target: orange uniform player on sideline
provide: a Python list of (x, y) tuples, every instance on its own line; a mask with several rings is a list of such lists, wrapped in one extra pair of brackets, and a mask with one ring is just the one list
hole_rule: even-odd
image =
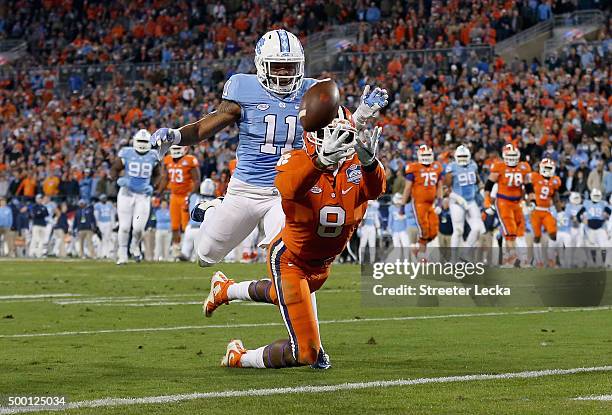
[(530, 204), (530, 208), (533, 210), (531, 214), (531, 223), (534, 234), (534, 258), (537, 266), (543, 266), (543, 260), (541, 242), (542, 228), (543, 226), (549, 237), (548, 254), (549, 266), (553, 267), (556, 265), (554, 260), (557, 244), (556, 240), (557, 228), (556, 219), (550, 211), (553, 202), (558, 205), (559, 200), (557, 192), (561, 185), (561, 179), (555, 175), (556, 164), (553, 160), (546, 158), (540, 162), (539, 169), (539, 173), (535, 172), (530, 173), (527, 180), (532, 184), (535, 198)]
[[(528, 175), (531, 171), (529, 164), (520, 161), (520, 151), (513, 144), (505, 144), (502, 153), (503, 162), (497, 162), (493, 164), (488, 180), (485, 185), (485, 191), (484, 206), (488, 214), (492, 214), (496, 209), (501, 224), (503, 236), (509, 249), (506, 259), (507, 264), (514, 263), (516, 257), (515, 250), (517, 237), (522, 238), (525, 234), (525, 222), (521, 205), (523, 197), (523, 186), (528, 194), (533, 195), (533, 186), (528, 181)], [(493, 210), (491, 200), (491, 191), (495, 183), (499, 184), (495, 201), (495, 208)]]
[(412, 200), (412, 206), (417, 224), (420, 250), (420, 254), (424, 255), (427, 243), (435, 239), (438, 233), (439, 223), (438, 215), (440, 212), (439, 208), (434, 207), (437, 200), (441, 197), (441, 177), (443, 170), (442, 164), (434, 160), (434, 154), (432, 149), (426, 145), (421, 145), (417, 150), (417, 158), (418, 162), (408, 164), (406, 168), (406, 185), (404, 191), (402, 206)]
[(282, 196), (282, 206), (286, 216), (285, 227), (271, 244), (268, 255), (268, 273), (271, 279), (234, 283), (218, 271), (212, 278), (211, 291), (204, 305), (204, 311), (208, 317), (220, 305), (236, 299), (277, 304), (290, 338), (280, 340), (254, 350), (245, 350), (240, 340), (231, 340), (221, 365), (232, 367), (276, 368), (315, 364), (321, 352), (317, 316), (311, 300), (311, 293), (319, 289), (327, 279), (333, 259), (344, 249), (363, 217), (369, 200), (374, 200), (384, 191), (386, 182), (384, 169), (375, 157), (380, 130), (357, 132), (349, 112), (341, 106), (337, 118), (327, 127), (314, 133), (305, 133), (305, 148), (284, 154), (278, 162), (275, 184)]
[(181, 232), (185, 230), (189, 222), (188, 198), (191, 193), (199, 190), (200, 181), (199, 164), (195, 156), (187, 154), (188, 147), (172, 146), (170, 149), (170, 154), (165, 157), (163, 161), (165, 173), (160, 184), (160, 190), (170, 189), (170, 195), (169, 205), (171, 226), (173, 234), (173, 256), (178, 256), (178, 247), (177, 245), (180, 241)]

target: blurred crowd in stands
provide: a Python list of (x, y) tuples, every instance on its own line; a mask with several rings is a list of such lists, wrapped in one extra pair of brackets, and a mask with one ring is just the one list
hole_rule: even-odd
[[(235, 54), (251, 54), (258, 35), (278, 25), (304, 35), (337, 24), (363, 20), (374, 26), (363, 33), (358, 50), (378, 52), (345, 55), (342, 73), (321, 73), (321, 77), (334, 76), (350, 109), (355, 108), (366, 83), (388, 88), (391, 102), (378, 121), (384, 128), (381, 158), (387, 170), (389, 194), (403, 191), (403, 165), (414, 158), (414, 147), (423, 142), (433, 146), (439, 161), (448, 161), (459, 142), (469, 145), (483, 179), (506, 142), (516, 143), (527, 161), (534, 165), (545, 156), (558, 162), (557, 174), (562, 178), (562, 197), (573, 191), (585, 194), (596, 186), (602, 190), (606, 199), (612, 194), (611, 134), (612, 130), (612, 45), (609, 20), (595, 42), (567, 46), (543, 61), (504, 61), (501, 57), (469, 51), (464, 44), (493, 43), (545, 18), (548, 12), (576, 8), (576, 1), (391, 1), (219, 2), (197, 7), (188, 2), (146, 1), (115, 2), (41, 1), (8, 1), (0, 5), (0, 38), (27, 37), (35, 61), (42, 64), (209, 59)], [(178, 126), (194, 121), (217, 107), (224, 82), (232, 73), (251, 68), (249, 57), (229, 67), (187, 68), (183, 78), (173, 83), (163, 76), (146, 82), (128, 83), (120, 76), (113, 76), (110, 82), (95, 84), (84, 78), (67, 93), (59, 87), (56, 71), (22, 70), (18, 75), (0, 79), (0, 237), (7, 227), (20, 235), (41, 220), (35, 205), (47, 205), (45, 224), (49, 233), (58, 226), (66, 234), (78, 235), (80, 229), (74, 219), (77, 213), (93, 207), (104, 193), (112, 204), (118, 187), (107, 175), (119, 149), (129, 144), (132, 134), (142, 127), (152, 131), (162, 126)], [(190, 150), (201, 161), (201, 176), (214, 178), (219, 196), (224, 193), (230, 176), (228, 164), (235, 156), (238, 131), (234, 125)], [(381, 51), (408, 48), (420, 49), (452, 45), (450, 55), (431, 54), (420, 58), (409, 54), (381, 55)]]

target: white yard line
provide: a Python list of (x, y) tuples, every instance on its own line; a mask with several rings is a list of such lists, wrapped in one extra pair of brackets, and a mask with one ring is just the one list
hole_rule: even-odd
[[(583, 308), (575, 308), (556, 310), (551, 309), (539, 310), (532, 310), (509, 312), (498, 312), (476, 313), (412, 316), (344, 319), (319, 321), (319, 324), (339, 324), (369, 322), (398, 321), (424, 320), (457, 318), (464, 318), (498, 316), (508, 316), (531, 315), (568, 312), (605, 311), (612, 309), (611, 307), (587, 307)], [(142, 332), (175, 331), (227, 328), (246, 328), (280, 326), (284, 326), (283, 322), (269, 322), (267, 323), (249, 323), (183, 326), (169, 327), (136, 328), (118, 329), (109, 329), (85, 331), (71, 331), (44, 333), (2, 334), (0, 338), (21, 338), (67, 336), (118, 333)]]
[(65, 293), (58, 293), (56, 294), (20, 294), (0, 296), (0, 301), (21, 300), (41, 300), (43, 301), (47, 299), (59, 298), (68, 297), (79, 297), (83, 294)]
[(574, 400), (596, 401), (612, 401), (612, 395), (601, 395), (599, 396), (587, 396), (574, 398)]
[[(326, 385), (311, 385), (295, 387), (273, 388), (242, 390), (231, 390), (212, 392), (198, 392), (186, 394), (166, 395), (135, 398), (106, 398), (94, 400), (72, 402), (60, 408), (51, 409), (56, 411), (71, 409), (109, 407), (152, 404), (169, 404), (200, 399), (212, 399), (242, 397), (256, 397), (277, 395), (326, 393), (340, 391), (409, 386), (428, 384), (457, 383), (464, 382), (537, 378), (551, 376), (562, 376), (582, 373), (605, 372), (612, 371), (612, 366), (600, 366), (565, 369), (553, 369), (495, 374), (479, 374), (426, 378), (387, 380)], [(42, 411), (43, 409), (32, 407), (11, 408), (1, 407), (0, 414), (11, 414)]]

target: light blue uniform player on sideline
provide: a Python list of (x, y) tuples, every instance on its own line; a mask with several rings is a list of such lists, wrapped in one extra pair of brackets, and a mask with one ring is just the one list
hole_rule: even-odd
[(113, 247), (112, 233), (115, 223), (116, 210), (105, 194), (101, 194), (99, 197), (99, 201), (94, 204), (94, 215), (96, 219), (96, 223), (101, 233), (101, 240), (98, 249), (98, 258), (110, 258)]
[(605, 258), (604, 253), (608, 242), (608, 238), (605, 223), (609, 218), (611, 213), (611, 209), (607, 202), (602, 200), (602, 192), (597, 188), (593, 188), (590, 194), (590, 200), (585, 200), (583, 207), (578, 213), (578, 221), (586, 221), (586, 245), (590, 248), (599, 248), (595, 250), (595, 265), (603, 265)]
[[(445, 184), (452, 189), (449, 197), (450, 203), (449, 207), (453, 230), (451, 238), (451, 247), (459, 247), (463, 245), (467, 247), (475, 247), (480, 236), (485, 233), (485, 229), (480, 210), (476, 202), (476, 195), (478, 191), (478, 168), (475, 162), (471, 158), (471, 152), (466, 146), (460, 145), (456, 150), (454, 154), (454, 161), (447, 165), (445, 173)], [(470, 231), (464, 245), (463, 243), (464, 226), (466, 219), (470, 227)]]
[[(150, 134), (143, 129), (134, 134), (132, 147), (124, 147), (119, 151), (118, 159), (111, 168), (111, 178), (116, 179), (120, 188), (117, 199), (117, 209), (119, 222), (118, 245), (118, 265), (128, 263), (128, 244), (130, 229), (132, 229), (132, 254), (138, 263), (142, 258), (140, 244), (150, 212), (151, 196), (153, 192), (153, 181), (159, 180), (159, 163), (157, 151), (151, 149), (150, 140)], [(124, 170), (124, 176), (118, 177), (120, 170)]]
[(379, 208), (379, 201), (372, 200), (368, 202), (368, 206), (363, 219), (360, 225), (359, 232), (360, 239), (359, 242), (359, 258), (360, 264), (364, 262), (365, 247), (369, 247), (369, 260), (371, 263), (375, 261), (375, 252), (377, 235), (381, 228), (381, 216)]
[[(220, 261), (250, 234), (262, 220), (265, 234), (262, 245), (268, 244), (282, 228), (284, 220), (279, 193), (274, 186), (275, 166), (282, 153), (302, 147), (302, 129), (298, 120), (299, 105), (306, 90), (315, 83), (314, 79), (304, 78), (304, 51), (297, 37), (286, 30), (274, 30), (263, 35), (255, 46), (256, 75), (236, 74), (226, 82), (221, 101), (217, 109), (196, 122), (177, 129), (162, 128), (153, 134), (151, 142), (163, 157), (171, 145), (189, 146), (211, 137), (224, 128), (235, 123), (239, 126), (238, 164), (224, 199), (201, 204), (198, 209), (206, 212), (196, 243), (196, 250), (201, 266), (210, 266)], [(359, 129), (364, 127), (368, 118), (374, 116), (387, 102), (387, 92), (376, 88), (370, 91), (368, 86), (353, 117)], [(251, 300), (247, 287), (240, 284), (233, 284), (230, 290), (238, 290), (232, 298)], [(221, 278), (225, 278), (222, 273), (216, 273), (211, 280), (211, 291)], [(313, 296), (313, 306), (316, 314), (316, 303)]]

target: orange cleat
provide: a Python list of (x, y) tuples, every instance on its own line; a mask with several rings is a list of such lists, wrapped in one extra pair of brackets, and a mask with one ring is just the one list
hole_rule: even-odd
[(213, 312), (221, 305), (229, 303), (227, 292), (229, 287), (234, 284), (233, 280), (227, 278), (221, 271), (217, 271), (211, 278), (211, 285), (210, 292), (203, 306), (203, 310), (206, 317), (211, 317)]
[(246, 353), (246, 349), (243, 347), (243, 343), (239, 339), (235, 339), (230, 341), (226, 349), (226, 353), (221, 362), (221, 366), (228, 367), (241, 367), (240, 361), (242, 356)]

